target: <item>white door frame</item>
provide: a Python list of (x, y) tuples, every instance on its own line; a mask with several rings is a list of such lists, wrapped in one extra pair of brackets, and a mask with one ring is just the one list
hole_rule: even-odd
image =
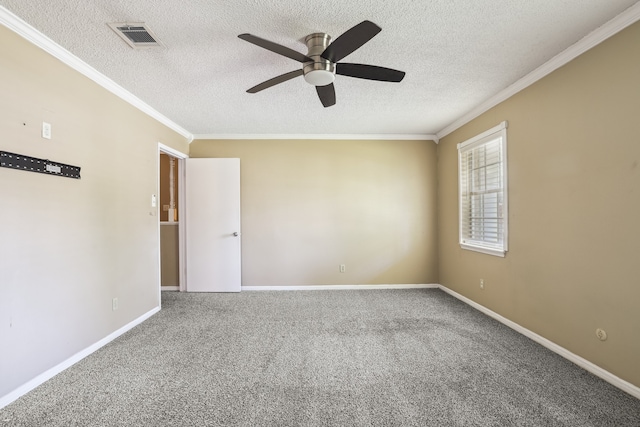
[[(160, 164), (159, 157), (161, 153), (167, 154), (178, 159), (178, 210), (179, 214), (178, 229), (179, 264), (178, 268), (179, 274), (179, 291), (182, 292), (186, 291), (186, 239), (186, 224), (185, 209), (186, 205), (185, 192), (185, 160), (190, 156), (158, 142), (157, 165), (157, 170), (156, 174), (157, 180), (157, 192), (159, 195), (160, 185)], [(159, 280), (158, 284), (159, 300), (160, 302), (161, 288), (161, 271), (160, 248), (160, 215), (158, 215), (158, 248), (159, 270), (158, 274)]]

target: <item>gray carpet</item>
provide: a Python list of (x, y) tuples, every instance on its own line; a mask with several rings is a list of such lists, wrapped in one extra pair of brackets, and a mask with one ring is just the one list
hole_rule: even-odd
[(616, 388), (441, 291), (426, 289), (422, 290), (395, 290), (244, 292), (240, 294), (195, 294), (163, 293), (163, 311), (0, 411), (0, 426), (444, 426), (640, 426), (640, 401)]

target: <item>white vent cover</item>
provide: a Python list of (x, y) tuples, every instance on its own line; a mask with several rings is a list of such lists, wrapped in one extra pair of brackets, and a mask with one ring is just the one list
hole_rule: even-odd
[(150, 48), (163, 47), (162, 43), (158, 39), (148, 27), (143, 23), (108, 23), (109, 26), (130, 46), (135, 49), (146, 49)]

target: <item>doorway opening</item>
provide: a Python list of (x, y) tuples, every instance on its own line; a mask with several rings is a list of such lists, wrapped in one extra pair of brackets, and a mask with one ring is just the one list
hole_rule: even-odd
[(185, 238), (184, 209), (185, 203), (184, 192), (185, 160), (188, 156), (171, 148), (158, 143), (158, 187), (159, 212), (158, 216), (159, 238), (160, 291), (185, 291), (186, 284), (185, 265)]

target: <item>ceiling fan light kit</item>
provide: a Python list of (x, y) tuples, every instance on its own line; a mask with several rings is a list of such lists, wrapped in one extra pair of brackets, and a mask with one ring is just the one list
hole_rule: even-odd
[(307, 56), (313, 60), (312, 62), (305, 62), (303, 68), (304, 79), (309, 83), (315, 86), (325, 86), (331, 84), (335, 79), (335, 64), (321, 56), (328, 46), (331, 40), (330, 36), (324, 33), (314, 33), (307, 36), (305, 40), (308, 50)]
[(315, 86), (319, 97), (324, 107), (335, 105), (335, 89), (333, 84), (336, 74), (357, 78), (389, 82), (399, 82), (404, 78), (405, 72), (383, 67), (362, 64), (340, 63), (339, 61), (359, 48), (381, 31), (380, 27), (369, 21), (364, 21), (344, 33), (332, 42), (330, 35), (323, 33), (314, 33), (306, 36), (305, 40), (308, 50), (306, 55), (286, 47), (250, 34), (240, 34), (239, 38), (266, 49), (302, 63), (302, 70), (295, 70), (273, 78), (251, 88), (246, 92), (255, 93), (302, 75), (307, 82)]

